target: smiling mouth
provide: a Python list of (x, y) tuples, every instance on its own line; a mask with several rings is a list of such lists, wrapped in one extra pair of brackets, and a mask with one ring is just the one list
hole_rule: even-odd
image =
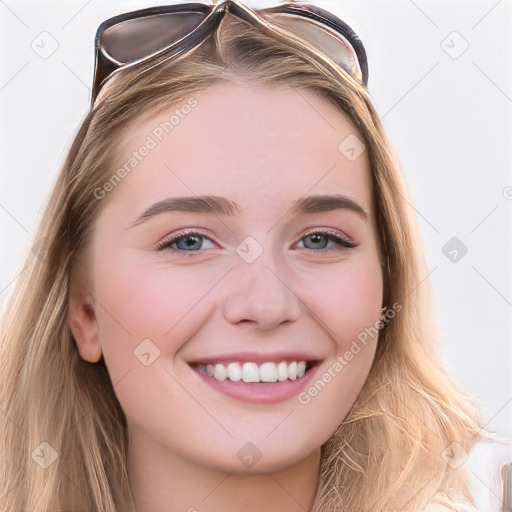
[(314, 361), (297, 360), (299, 361), (292, 361), (267, 362), (260, 364), (253, 362), (232, 362), (228, 364), (214, 363), (216, 364), (200, 363), (192, 363), (190, 366), (208, 377), (221, 381), (227, 380), (232, 382), (255, 383), (276, 383), (296, 380), (301, 378), (317, 363)]

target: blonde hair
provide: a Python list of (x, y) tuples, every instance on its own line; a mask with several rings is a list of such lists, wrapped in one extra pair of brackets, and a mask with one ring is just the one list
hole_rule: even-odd
[[(126, 470), (127, 431), (125, 418), (103, 360), (94, 365), (81, 359), (68, 324), (68, 294), (72, 272), (85, 248), (99, 210), (109, 198), (96, 200), (94, 193), (116, 169), (119, 143), (129, 124), (143, 116), (176, 105), (218, 80), (244, 81), (308, 90), (331, 102), (348, 115), (364, 139), (370, 162), (375, 214), (384, 262), (385, 305), (399, 304), (402, 310), (382, 328), (371, 372), (349, 414), (321, 450), (321, 467), (313, 512), (421, 510), (435, 498), (447, 504), (473, 503), (465, 465), (455, 469), (443, 460), (442, 453), (453, 441), (467, 451), (484, 435), (479, 410), (443, 368), (431, 310), (431, 292), (418, 231), (398, 162), (385, 135), (367, 90), (348, 77), (339, 80), (284, 42), (278, 42), (230, 15), (226, 15), (215, 35), (176, 62), (165, 62), (143, 74), (127, 69), (110, 82), (108, 90), (85, 117), (54, 186), (33, 241), (33, 251), (27, 251), (22, 270), (6, 302), (1, 327), (1, 448), (1, 512), (135, 511)], [(46, 442), (59, 454), (53, 464), (44, 469), (34, 462), (37, 450), (49, 451)]]

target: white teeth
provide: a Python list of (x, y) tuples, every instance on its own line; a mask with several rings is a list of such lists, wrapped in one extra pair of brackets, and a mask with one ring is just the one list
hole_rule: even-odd
[(278, 363), (272, 362), (266, 362), (259, 365), (252, 362), (247, 362), (242, 364), (235, 362), (230, 363), (226, 366), (220, 363), (216, 364), (198, 365), (199, 371), (208, 376), (220, 380), (229, 380), (235, 382), (242, 381), (246, 383), (269, 382), (283, 382), (287, 380), (295, 380), (303, 376), (306, 371), (306, 361), (298, 361), (288, 362), (282, 361)]
[(243, 382), (259, 382), (260, 380), (258, 365), (255, 363), (244, 363), (242, 370), (242, 378)]
[(214, 368), (214, 378), (218, 380), (223, 380), (227, 379), (228, 373), (227, 375), (227, 370), (225, 366), (221, 364), (216, 364)]
[(287, 380), (288, 378), (287, 369), (287, 365), (285, 361), (281, 362), (277, 365), (277, 375), (278, 381), (282, 382)]
[(292, 380), (295, 380), (297, 377), (297, 366), (298, 368), (297, 362), (293, 362), (288, 365), (287, 374), (288, 372), (288, 378)]
[(240, 381), (242, 378), (242, 370), (241, 366), (237, 363), (230, 363), (227, 368), (229, 380), (234, 381)]
[(259, 368), (260, 374), (260, 380), (263, 382), (277, 382), (277, 371), (276, 364), (272, 362), (267, 362), (262, 364)]

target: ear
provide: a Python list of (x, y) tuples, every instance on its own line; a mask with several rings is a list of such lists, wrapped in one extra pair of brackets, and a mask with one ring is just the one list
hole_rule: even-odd
[(94, 307), (94, 300), (91, 294), (73, 275), (70, 279), (70, 284), (68, 308), (68, 324), (75, 340), (81, 357), (88, 362), (95, 363), (99, 361), (102, 355), (101, 346), (99, 340), (99, 331), (96, 319)]

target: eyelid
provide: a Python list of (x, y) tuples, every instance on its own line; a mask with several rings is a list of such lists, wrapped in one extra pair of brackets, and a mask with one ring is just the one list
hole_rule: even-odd
[[(187, 236), (192, 235), (199, 235), (210, 240), (215, 243), (217, 243), (211, 235), (206, 233), (200, 229), (186, 228), (165, 236), (161, 241), (157, 243), (157, 250), (162, 250), (166, 249), (165, 245), (170, 242), (175, 243), (180, 239)], [(203, 252), (201, 251), (188, 251), (189, 252)], [(177, 250), (175, 251), (182, 252), (188, 252), (186, 251), (181, 251)]]
[(318, 227), (312, 228), (302, 233), (301, 238), (314, 234), (318, 233), (322, 233), (329, 234), (342, 239), (349, 244), (355, 246), (355, 242), (349, 237), (343, 233), (338, 231), (331, 228), (324, 228), (320, 226), (316, 226)]

